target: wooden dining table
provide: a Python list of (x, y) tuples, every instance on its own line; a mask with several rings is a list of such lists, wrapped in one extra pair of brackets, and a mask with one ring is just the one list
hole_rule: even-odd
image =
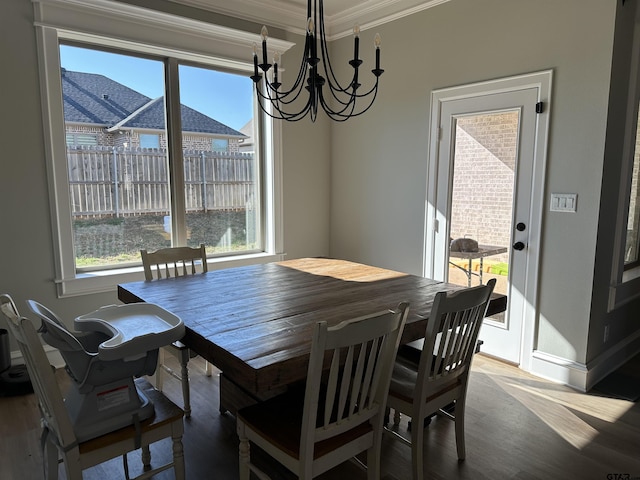
[[(394, 308), (401, 302), (410, 302), (410, 308), (401, 343), (408, 343), (423, 337), (436, 292), (458, 290), (465, 287), (378, 267), (330, 258), (303, 258), (293, 260), (210, 271), (206, 273), (158, 280), (126, 283), (118, 286), (118, 298), (125, 303), (146, 302), (156, 304), (181, 318), (186, 328), (183, 343), (222, 371), (220, 382), (220, 410), (234, 413), (238, 408), (271, 397), (305, 378), (310, 350), (312, 330), (316, 322), (323, 320), (333, 325), (352, 318)], [(488, 316), (506, 310), (506, 296), (494, 293), (490, 302)]]

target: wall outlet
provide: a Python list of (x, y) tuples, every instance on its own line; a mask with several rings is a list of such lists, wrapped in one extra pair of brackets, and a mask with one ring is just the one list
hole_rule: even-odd
[(604, 330), (604, 337), (603, 341), (604, 343), (608, 342), (610, 330), (610, 326), (609, 325), (605, 325)]

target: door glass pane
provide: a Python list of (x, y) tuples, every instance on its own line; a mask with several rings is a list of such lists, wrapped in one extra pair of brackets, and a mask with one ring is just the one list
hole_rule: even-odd
[(208, 254), (218, 254), (256, 250), (261, 248), (259, 195), (258, 168), (257, 155), (253, 148), (254, 129), (252, 80), (246, 76), (222, 72), (200, 67), (179, 65), (180, 96), (182, 107), (182, 133), (184, 161), (187, 244), (194, 246), (205, 243)]
[[(164, 102), (164, 63), (124, 54), (109, 53), (99, 50), (60, 45), (64, 114), (67, 143), (67, 156), (76, 270), (80, 270), (120, 265), (130, 262), (140, 262), (140, 249), (167, 245), (171, 238), (162, 221), (171, 209), (169, 205)], [(158, 141), (154, 149), (143, 149), (145, 135), (155, 137)]]
[[(511, 240), (512, 211), (519, 127), (519, 111), (511, 111), (460, 117), (456, 119), (454, 165), (450, 227), (449, 282), (467, 286), (478, 285), (493, 277), (497, 280), (495, 291), (507, 295), (509, 278), (509, 255)], [(504, 314), (491, 320), (505, 322)]]

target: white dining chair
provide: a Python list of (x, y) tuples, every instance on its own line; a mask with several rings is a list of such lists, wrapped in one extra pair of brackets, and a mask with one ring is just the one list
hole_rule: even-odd
[[(495, 284), (495, 279), (491, 279), (487, 284), (461, 290), (452, 293), (440, 292), (436, 295), (426, 328), (423, 346), (418, 363), (409, 356), (397, 356), (390, 384), (386, 408), (395, 410), (394, 420), (397, 427), (400, 414), (408, 415), (411, 419), (410, 441), (396, 431), (386, 428), (387, 432), (411, 446), (413, 480), (423, 479), (423, 469), (424, 421), (436, 412), (455, 421), (455, 431), (458, 459), (463, 460), (466, 454), (464, 430), (464, 423), (467, 389), (472, 359), (475, 352), (478, 336)], [(453, 412), (448, 410), (454, 404)]]
[[(150, 253), (146, 249), (140, 250), (146, 281), (150, 281), (195, 274), (199, 272), (204, 273), (208, 271), (205, 245), (201, 244), (198, 248), (186, 247), (172, 247), (160, 249)], [(190, 359), (196, 356), (184, 343), (177, 341), (159, 350), (158, 365), (155, 377), (156, 388), (163, 391), (163, 373), (167, 373), (181, 382), (183, 397), (183, 407), (186, 417), (190, 417), (191, 411), (189, 376), (188, 364)], [(169, 353), (178, 359), (180, 366), (180, 372), (175, 371), (165, 364), (165, 353)], [(212, 367), (210, 363), (205, 361), (205, 374), (210, 377), (212, 373)]]
[[(58, 479), (59, 462), (63, 463), (68, 480), (81, 480), (83, 470), (121, 455), (126, 478), (131, 479), (126, 454), (141, 448), (141, 458), (144, 466), (142, 474), (130, 480), (143, 480), (172, 467), (177, 480), (185, 479), (185, 471), (182, 440), (183, 432), (183, 411), (143, 379), (137, 379), (136, 384), (153, 403), (155, 412), (152, 417), (139, 423), (107, 433), (86, 441), (79, 441), (54, 373), (35, 328), (30, 320), (20, 315), (10, 295), (0, 294), (0, 310), (4, 315), (25, 361), (31, 382), (39, 404), (43, 429), (41, 443), (45, 479)], [(149, 445), (167, 438), (172, 440), (172, 461), (152, 468)]]
[(343, 322), (330, 328), (324, 320), (317, 323), (311, 337), (312, 343), (305, 388), (291, 390), (279, 396), (239, 410), (237, 414), (237, 430), (240, 441), (239, 448), (240, 480), (248, 480), (252, 471), (262, 478), (269, 478), (250, 458), (250, 442), (256, 445), (301, 479), (311, 479), (365, 451), (368, 480), (380, 479), (380, 453), (383, 428), (384, 409), (393, 363), (408, 312), (408, 304), (402, 303), (393, 311), (386, 311)]

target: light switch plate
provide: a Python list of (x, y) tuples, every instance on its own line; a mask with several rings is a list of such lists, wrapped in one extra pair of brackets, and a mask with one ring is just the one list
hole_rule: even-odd
[(561, 212), (576, 212), (577, 204), (577, 193), (551, 193), (551, 202), (550, 211)]

